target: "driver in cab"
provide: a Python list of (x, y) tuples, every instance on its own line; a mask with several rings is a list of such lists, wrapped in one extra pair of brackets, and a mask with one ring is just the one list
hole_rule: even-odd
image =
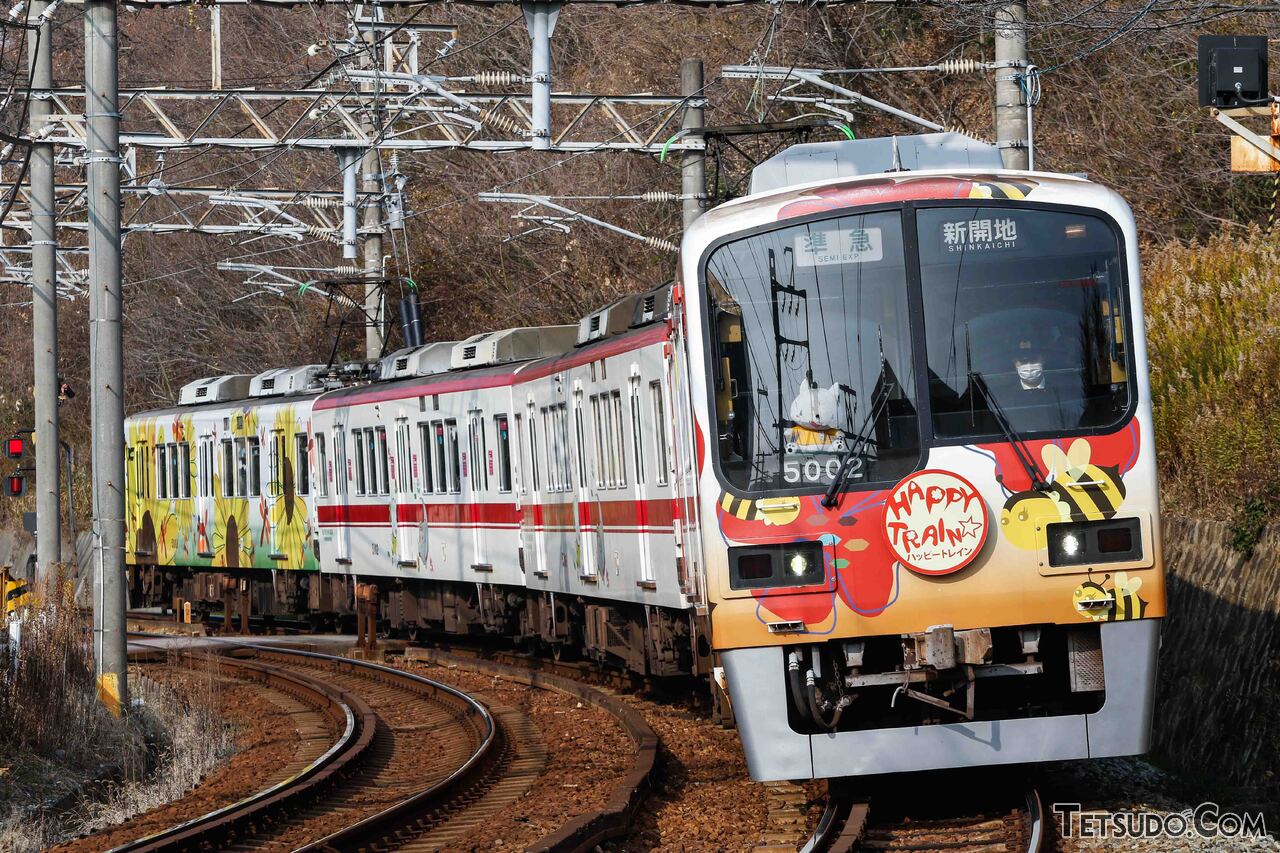
[(1000, 404), (1007, 410), (1011, 424), (1016, 430), (1028, 432), (1071, 429), (1078, 427), (1083, 412), (1083, 402), (1077, 380), (1074, 389), (1069, 378), (1046, 369), (1045, 351), (1030, 338), (1019, 340), (1012, 357), (1013, 381), (1003, 383), (998, 392)]

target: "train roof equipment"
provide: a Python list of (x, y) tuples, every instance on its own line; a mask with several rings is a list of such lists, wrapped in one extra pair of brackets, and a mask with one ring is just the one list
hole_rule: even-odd
[(326, 389), (325, 377), (330, 373), (327, 365), (313, 364), (299, 367), (284, 367), (265, 371), (253, 377), (249, 385), (248, 396), (253, 398), (321, 392)]
[(757, 165), (752, 172), (749, 192), (753, 194), (820, 181), (902, 171), (953, 169), (1003, 169), (1000, 153), (996, 146), (955, 131), (897, 137), (884, 137), (794, 145)]
[(186, 384), (180, 389), (178, 404), (184, 406), (225, 402), (243, 399), (249, 396), (250, 383), (254, 377), (248, 374), (235, 374), (202, 378)]
[(598, 340), (625, 332), (633, 325), (636, 304), (641, 300), (643, 294), (629, 294), (582, 318), (578, 324), (576, 344), (580, 346)]
[(446, 372), (451, 368), (452, 352), (458, 341), (428, 343), (422, 346), (402, 348), (382, 358), (379, 379), (386, 380), (425, 376)]
[(577, 337), (578, 326), (573, 325), (513, 328), (500, 331), (477, 334), (453, 346), (450, 367), (455, 370), (488, 365), (495, 365), (559, 355), (574, 347)]

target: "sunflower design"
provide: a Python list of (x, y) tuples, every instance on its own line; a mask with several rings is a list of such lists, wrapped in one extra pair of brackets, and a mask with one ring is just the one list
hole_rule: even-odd
[[(184, 499), (174, 495), (173, 512), (176, 539), (181, 545), (184, 553), (191, 554), (195, 538), (197, 522), (195, 511), (195, 501), (190, 498)], [(181, 444), (194, 442), (195, 437), (194, 420), (191, 415), (181, 415), (174, 418), (171, 428), (175, 441)], [(187, 455), (188, 467), (186, 471), (180, 471), (180, 476), (187, 478), (186, 495), (196, 495), (196, 454), (190, 451)]]
[(153, 455), (154, 449), (165, 436), (154, 419), (142, 419), (130, 425), (126, 499), (126, 553), (146, 558), (145, 562), (161, 565), (172, 565), (177, 551), (178, 525), (173, 513), (173, 501), (156, 499), (156, 470)]
[[(306, 455), (300, 453), (294, 437), (302, 432), (294, 407), (288, 406), (277, 412), (272, 432), (283, 437), (276, 481), (270, 484), (271, 503), (268, 522), (273, 527), (274, 552), (287, 556), (286, 568), (304, 568), (307, 556), (307, 544), (311, 537), (308, 511), (305, 501), (296, 493), (300, 470), (309, 464)], [(306, 453), (311, 452), (309, 439)]]
[(248, 500), (244, 498), (224, 497), (219, 478), (214, 476), (215, 498), (212, 565), (216, 567), (239, 568), (253, 567), (254, 545), (249, 522), (249, 509)]

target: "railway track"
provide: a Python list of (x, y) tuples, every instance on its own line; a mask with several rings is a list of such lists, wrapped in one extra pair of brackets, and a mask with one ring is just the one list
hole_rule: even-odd
[[(111, 853), (196, 850), (279, 851), (401, 850), (425, 853), (459, 843), (534, 786), (546, 763), (546, 750), (536, 726), (522, 712), (478, 693), (471, 695), (425, 677), (389, 666), (309, 651), (231, 641), (218, 642), (216, 661), (287, 696), (300, 723), (298, 757), (281, 775), (287, 778), (245, 800), (113, 849)], [(600, 706), (617, 718), (637, 746), (635, 766), (602, 809), (573, 818), (529, 849), (577, 852), (626, 833), (645, 793), (657, 754), (657, 737), (632, 709), (588, 686), (555, 677), (476, 661), (466, 667), (523, 681), (531, 686), (572, 694)], [(176, 652), (189, 666), (210, 659), (207, 653)], [(153, 645), (152, 656), (174, 663), (174, 651)], [(159, 642), (154, 635), (134, 634), (131, 643)]]
[(818, 825), (800, 853), (851, 853), (857, 851), (920, 853), (935, 851), (950, 853), (1039, 853), (1046, 849), (1047, 825), (1039, 796), (1035, 788), (1027, 788), (1022, 803), (1010, 809), (958, 817), (937, 817), (915, 818), (902, 816), (892, 809), (890, 820), (872, 821), (870, 798), (837, 791), (830, 793)]

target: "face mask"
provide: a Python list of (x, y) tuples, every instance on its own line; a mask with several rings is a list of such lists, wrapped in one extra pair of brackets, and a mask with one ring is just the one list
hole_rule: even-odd
[(1017, 373), (1020, 379), (1024, 384), (1032, 386), (1039, 385), (1043, 378), (1043, 363), (1031, 362), (1033, 363), (1020, 364), (1016, 366)]

